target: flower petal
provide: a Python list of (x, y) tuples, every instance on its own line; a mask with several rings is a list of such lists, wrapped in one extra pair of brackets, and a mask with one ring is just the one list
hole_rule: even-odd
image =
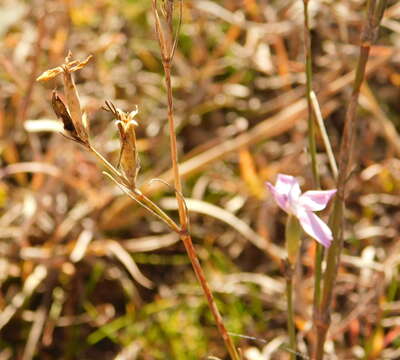
[(329, 201), (336, 192), (338, 190), (334, 189), (335, 190), (319, 191), (308, 191), (301, 195), (299, 200), (300, 204), (305, 210), (310, 211), (319, 211), (324, 209)]
[(296, 215), (299, 220), (302, 227), (306, 233), (320, 243), (325, 247), (329, 247), (333, 238), (331, 230), (326, 223), (322, 221), (319, 217), (310, 211), (307, 211), (303, 209), (299, 209), (298, 213)]
[(300, 195), (301, 192), (299, 184), (295, 177), (288, 175), (282, 174), (278, 174), (277, 179), (275, 186), (276, 189), (279, 193), (284, 194), (288, 196), (291, 192), (295, 195)]
[(266, 184), (273, 196), (275, 201), (280, 208), (289, 214), (291, 213), (288, 201), (288, 195), (280, 193), (271, 183), (267, 182)]
[(296, 210), (300, 204), (299, 200), (301, 193), (300, 185), (299, 184), (295, 178), (295, 181), (292, 186), (289, 193), (289, 205), (292, 210), (293, 213), (297, 212), (296, 211)]
[(278, 174), (277, 179), (275, 186), (267, 182), (268, 187), (272, 193), (279, 207), (289, 214), (295, 214), (298, 204), (301, 191), (298, 181), (293, 176), (281, 174)]

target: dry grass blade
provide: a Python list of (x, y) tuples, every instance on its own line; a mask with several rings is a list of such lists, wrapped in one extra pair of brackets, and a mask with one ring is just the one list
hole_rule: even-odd
[(51, 119), (39, 119), (35, 120), (26, 120), (24, 123), (24, 127), (27, 132), (37, 133), (38, 132), (62, 132), (64, 128), (62, 124), (61, 125), (59, 121)]
[(70, 255), (70, 260), (75, 263), (80, 261), (81, 260), (82, 260), (93, 237), (93, 231), (88, 229), (86, 229), (81, 232), (73, 249)]
[(116, 356), (114, 360), (133, 360), (137, 359), (139, 354), (140, 354), (141, 346), (138, 342), (133, 342), (135, 343), (130, 344), (122, 349), (122, 351)]
[(150, 236), (132, 239), (128, 239), (123, 241), (122, 245), (127, 251), (134, 252), (147, 252), (161, 249), (165, 247), (168, 247), (175, 244), (179, 241), (179, 236), (175, 233), (170, 233), (154, 236)]
[(110, 240), (106, 244), (107, 249), (121, 262), (133, 278), (140, 284), (145, 287), (150, 289), (154, 286), (153, 282), (143, 275), (132, 258), (129, 254), (120, 244), (115, 241)]
[(30, 360), (34, 358), (35, 351), (38, 344), (41, 336), (43, 332), (44, 327), (47, 316), (47, 310), (45, 306), (41, 306), (35, 313), (35, 318), (31, 330), (29, 334), (27, 343), (24, 352), (22, 356), (22, 360)]
[(337, 179), (338, 174), (338, 170), (336, 162), (331, 145), (324, 122), (320, 107), (318, 101), (317, 97), (313, 91), (310, 92), (310, 97), (313, 109), (321, 134), (328, 157), (329, 162), (334, 178)]
[[(196, 199), (184, 198), (189, 211), (202, 214), (216, 218), (226, 223), (232, 227), (242, 235), (250, 242), (258, 248), (266, 252), (274, 259), (279, 262), (279, 260), (285, 258), (285, 251), (274, 244), (268, 242), (253, 230), (243, 221), (231, 213), (215, 205)], [(176, 210), (177, 206), (176, 199), (172, 198), (163, 198), (161, 202), (161, 206), (169, 210)]]
[(12, 298), (11, 303), (4, 308), (0, 314), (0, 330), (6, 325), (18, 310), (22, 307), (24, 303), (32, 294), (35, 290), (47, 276), (47, 271), (46, 267), (42, 265), (38, 265), (34, 270), (27, 278), (24, 283), (22, 291), (18, 293)]
[(373, 114), (378, 120), (381, 125), (379, 129), (391, 145), (395, 151), (398, 157), (400, 157), (400, 136), (396, 129), (395, 125), (393, 123), (387, 116), (380, 106), (376, 99), (374, 95), (366, 83), (361, 89), (360, 104)]
[(56, 232), (55, 237), (61, 239), (65, 237), (71, 230), (75, 228), (77, 222), (79, 222), (83, 219), (95, 209), (95, 205), (89, 203), (85, 201), (81, 201), (74, 206), (69, 212), (63, 221), (59, 225)]
[(21, 162), (23, 163), (18, 163), (7, 166), (0, 170), (0, 179), (4, 177), (9, 176), (15, 174), (27, 172), (36, 173), (44, 173), (56, 177), (61, 177), (61, 172), (59, 168), (54, 165), (46, 163), (40, 162)]

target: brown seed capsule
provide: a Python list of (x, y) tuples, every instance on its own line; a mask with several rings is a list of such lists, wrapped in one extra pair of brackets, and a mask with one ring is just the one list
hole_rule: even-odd
[(134, 118), (137, 113), (137, 110), (133, 111), (130, 113), (124, 113), (118, 109), (120, 116), (120, 120), (117, 121), (117, 125), (120, 133), (121, 148), (120, 159), (120, 165), (126, 176), (133, 187), (135, 187), (136, 183), (136, 179), (140, 168), (140, 161), (137, 149), (136, 136), (134, 126), (138, 125)]
[(82, 119), (82, 112), (81, 108), (78, 94), (72, 75), (67, 66), (63, 65), (64, 70), (63, 75), (64, 84), (64, 88), (66, 100), (76, 132), (83, 142), (87, 142), (88, 136), (86, 129), (83, 124)]
[(89, 140), (87, 125), (84, 120), (85, 120), (81, 109), (78, 93), (72, 76), (72, 72), (82, 69), (88, 63), (92, 56), (87, 57), (84, 61), (79, 61), (77, 60), (71, 61), (72, 55), (70, 51), (65, 59), (65, 63), (58, 67), (46, 71), (37, 78), (37, 81), (48, 81), (63, 72), (64, 87), (66, 102), (66, 106), (57, 95), (53, 93), (53, 98), (52, 102), (53, 108), (59, 118), (63, 121), (65, 130), (69, 131), (74, 140), (78, 141), (83, 144), (88, 144)]
[(76, 131), (73, 122), (69, 113), (64, 103), (58, 95), (56, 91), (54, 90), (53, 89), (52, 98), (52, 106), (55, 113), (57, 117), (58, 118), (62, 120), (64, 128), (64, 130), (70, 133), (75, 133), (76, 135)]
[(134, 126), (138, 125), (134, 118), (138, 112), (137, 108), (130, 113), (126, 113), (121, 110), (116, 108), (112, 103), (106, 101), (106, 106), (104, 109), (113, 113), (117, 121), (116, 120), (120, 136), (121, 148), (118, 161), (118, 167), (121, 167), (132, 188), (136, 187), (136, 180), (140, 167), (140, 161), (136, 141), (136, 136)]

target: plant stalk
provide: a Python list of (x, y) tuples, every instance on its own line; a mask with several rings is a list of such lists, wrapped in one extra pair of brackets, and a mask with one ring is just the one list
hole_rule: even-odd
[(293, 298), (293, 269), (291, 268), (287, 270), (288, 274), (286, 274), (286, 286), (287, 308), (287, 324), (289, 336), (290, 360), (296, 360), (296, 339), (294, 315)]
[[(312, 103), (312, 94), (313, 90), (312, 81), (312, 54), (310, 29), (309, 8), (308, 9), (309, 0), (303, 0), (304, 20), (304, 44), (306, 60), (306, 91), (308, 114), (308, 144), (312, 169), (314, 188), (319, 189), (320, 187), (320, 179), (318, 169), (315, 133), (315, 118)], [(313, 311), (313, 316), (315, 316), (320, 300), (321, 294), (322, 266), (323, 257), (324, 253), (322, 244), (316, 243), (316, 249), (314, 263), (314, 288)], [(316, 328), (314, 323), (314, 329)]]
[[(200, 283), (212, 314), (215, 320), (219, 332), (225, 344), (227, 350), (232, 360), (240, 360), (240, 357), (228, 332), (225, 326), (221, 315), (218, 309), (211, 290), (201, 266), (189, 232), (189, 219), (182, 192), (182, 185), (179, 172), (178, 161), (177, 139), (176, 139), (174, 115), (173, 96), (171, 80), (171, 68), (173, 57), (177, 42), (177, 37), (174, 38), (172, 22), (173, 2), (171, 1), (170, 6), (165, 7), (167, 26), (163, 28), (158, 14), (157, 5), (157, 0), (153, 0), (153, 8), (156, 24), (156, 30), (159, 42), (161, 53), (162, 63), (165, 75), (165, 82), (167, 93), (170, 146), (171, 158), (177, 202), (181, 228), (180, 237), (184, 244), (187, 253), (197, 278)], [(180, 2), (180, 14), (179, 25), (181, 21), (182, 11), (182, 2)], [(170, 32), (165, 36), (164, 31)], [(169, 42), (165, 39), (171, 39)]]
[(207, 300), (210, 310), (213, 316), (220, 334), (232, 360), (240, 360), (239, 355), (229, 334), (223, 322), (222, 316), (219, 311), (201, 266), (190, 235), (188, 231), (189, 222), (188, 217), (187, 210), (182, 197), (182, 187), (179, 173), (177, 147), (173, 110), (173, 101), (171, 81), (171, 68), (169, 63), (164, 65), (165, 79), (168, 97), (168, 117), (169, 123), (170, 145), (172, 163), (174, 178), (174, 183), (176, 191), (176, 197), (178, 204), (178, 209), (181, 227), (181, 239), (183, 242), (187, 253), (197, 278), (200, 283)]
[(343, 242), (344, 215), (345, 203), (345, 188), (349, 177), (352, 153), (356, 139), (355, 135), (357, 122), (356, 114), (360, 89), (364, 79), (368, 59), (371, 47), (376, 37), (386, 4), (387, 0), (378, 0), (378, 5), (376, 0), (368, 0), (367, 5), (367, 18), (361, 36), (360, 50), (352, 92), (345, 117), (345, 121), (339, 158), (339, 170), (337, 186), (338, 190), (330, 220), (330, 224), (333, 232), (333, 241), (327, 255), (327, 265), (323, 280), (323, 289), (321, 297), (321, 301), (316, 315), (317, 339), (312, 359), (317, 360), (322, 360), (324, 355), (324, 346), (328, 329), (330, 325), (331, 306), (333, 295), (333, 290), (337, 276)]

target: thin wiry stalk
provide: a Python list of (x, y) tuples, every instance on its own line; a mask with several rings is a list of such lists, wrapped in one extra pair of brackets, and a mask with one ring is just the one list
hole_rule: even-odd
[(286, 267), (285, 271), (286, 285), (287, 309), (287, 325), (289, 337), (289, 341), (290, 355), (289, 353), (290, 360), (296, 360), (296, 334), (294, 317), (293, 294), (293, 272), (294, 274), (293, 268), (291, 264), (288, 263), (284, 266)]
[(123, 183), (125, 183), (123, 180), (123, 176), (121, 172), (116, 169), (107, 159), (90, 144), (88, 146), (88, 150), (92, 152), (103, 164), (118, 180), (122, 180)]
[(170, 227), (170, 229), (179, 234), (180, 233), (180, 229), (178, 225), (160, 208), (152, 201), (148, 198), (142, 193), (137, 188), (131, 189), (124, 185), (116, 179), (110, 174), (104, 171), (104, 174), (118, 185), (122, 191), (132, 199), (139, 203), (143, 207), (160, 219)]
[(306, 58), (306, 93), (308, 109), (308, 135), (309, 149), (311, 160), (312, 173), (313, 173), (314, 188), (320, 188), (320, 184), (318, 168), (317, 157), (316, 143), (315, 136), (315, 128), (314, 115), (312, 109), (312, 102), (311, 98), (312, 86), (312, 54), (310, 32), (310, 26), (308, 6), (309, 0), (303, 0), (304, 12), (304, 43)]
[(171, 70), (172, 62), (177, 43), (177, 38), (182, 16), (182, 1), (179, 1), (179, 23), (177, 31), (174, 36), (173, 27), (173, 1), (168, 1), (164, 9), (165, 15), (166, 26), (163, 27), (158, 13), (157, 4), (157, 0), (152, 0), (156, 31), (160, 47), (162, 63), (164, 70), (168, 104), (168, 117), (171, 158), (174, 177), (174, 183), (181, 227), (180, 236), (197, 277), (201, 285), (209, 306), (211, 312), (214, 318), (220, 334), (223, 339), (228, 352), (230, 356), (233, 360), (240, 360), (240, 357), (229, 334), (225, 326), (221, 315), (218, 309), (212, 293), (201, 266), (189, 232), (189, 219), (187, 209), (182, 196), (182, 185), (179, 171), (178, 162), (177, 139), (176, 139), (174, 115), (173, 98), (171, 79)]
[[(314, 114), (312, 104), (312, 93), (313, 89), (312, 82), (312, 54), (310, 28), (309, 9), (309, 0), (303, 0), (304, 20), (304, 44), (306, 60), (306, 91), (308, 114), (308, 140), (311, 163), (313, 178), (314, 188), (319, 189), (320, 187), (320, 179), (318, 169), (316, 144)], [(317, 242), (314, 263), (314, 290), (313, 313), (315, 315), (320, 301), (321, 293), (322, 268), (323, 252), (323, 246)]]
[(346, 113), (345, 122), (339, 158), (339, 171), (337, 188), (338, 190), (333, 209), (330, 221), (334, 239), (327, 255), (327, 266), (324, 275), (323, 284), (323, 288), (320, 305), (318, 309), (316, 322), (317, 328), (317, 340), (312, 359), (319, 360), (323, 359), (324, 351), (324, 345), (326, 337), (330, 324), (331, 305), (333, 296), (333, 290), (336, 280), (343, 242), (344, 216), (346, 183), (348, 179), (350, 171), (352, 150), (356, 141), (356, 114), (360, 89), (363, 82), (371, 46), (376, 39), (380, 24), (387, 1), (381, 0), (369, 0), (367, 3), (367, 18), (361, 36), (360, 52), (356, 69), (356, 73), (351, 96)]

